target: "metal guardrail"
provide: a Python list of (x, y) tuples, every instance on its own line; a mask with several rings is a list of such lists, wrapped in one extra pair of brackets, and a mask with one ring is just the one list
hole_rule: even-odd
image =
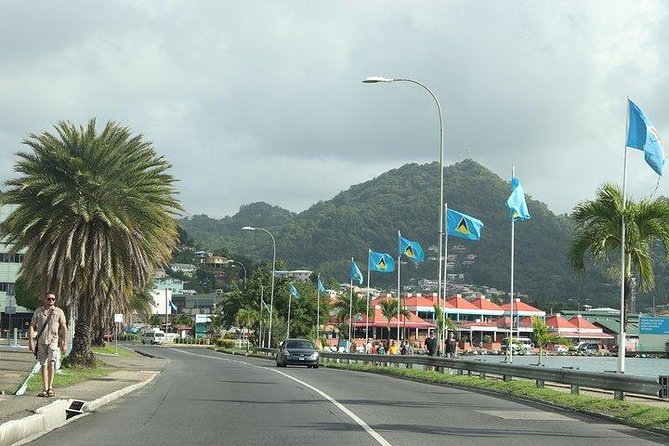
[[(499, 377), (507, 382), (514, 378), (521, 378), (535, 380), (537, 387), (544, 387), (545, 382), (569, 385), (573, 394), (578, 394), (581, 387), (599, 390), (613, 391), (615, 399), (622, 399), (626, 393), (669, 399), (669, 375), (660, 375), (657, 379), (634, 375), (581, 371), (570, 369), (559, 369), (540, 366), (516, 365), (504, 363), (493, 363), (460, 359), (450, 359), (443, 357), (435, 357), (411, 355), (378, 355), (351, 353), (338, 353), (320, 352), (320, 362), (336, 361), (340, 362), (382, 365), (393, 364), (397, 365), (402, 364), (409, 368), (418, 365), (430, 367), (442, 372), (448, 369), (454, 370), (459, 374), (476, 374), (484, 380), (488, 375)], [(253, 349), (257, 353), (272, 356), (276, 354), (276, 349)]]

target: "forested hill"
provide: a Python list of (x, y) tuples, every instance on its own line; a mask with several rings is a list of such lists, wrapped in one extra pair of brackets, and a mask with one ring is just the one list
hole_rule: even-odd
[[(266, 233), (241, 231), (242, 226), (256, 226), (270, 229), (276, 240), (278, 258), (286, 260), (291, 269), (314, 269), (341, 282), (348, 280), (347, 265), (350, 258), (354, 256), (365, 273), (368, 248), (397, 256), (398, 242), (397, 231), (407, 238), (420, 242), (430, 257), (436, 259), (436, 252), (427, 252), (429, 246), (437, 246), (438, 204), (438, 163), (422, 164), (409, 164), (387, 172), (369, 181), (356, 185), (327, 201), (322, 201), (298, 214), (264, 203), (244, 205), (236, 215), (217, 220), (201, 215), (184, 219), (182, 223), (189, 236), (201, 247), (215, 251), (259, 259), (272, 257), (272, 245)], [(591, 304), (615, 304), (617, 294), (603, 284), (602, 277), (577, 278), (566, 261), (566, 250), (572, 235), (568, 217), (555, 215), (541, 202), (526, 196), (532, 219), (515, 224), (515, 291), (529, 295), (529, 301), (548, 305), (576, 297), (589, 296)], [(476, 242), (449, 237), (449, 254), (457, 244), (465, 247), (467, 253), (476, 254), (474, 264), (458, 266), (452, 272), (464, 272), (466, 282), (508, 291), (510, 282), (510, 251), (511, 225), (505, 204), (510, 192), (509, 183), (474, 161), (466, 160), (447, 167), (445, 171), (445, 197), (448, 207), (478, 218), (485, 223), (482, 240)], [(436, 278), (436, 260), (428, 260), (419, 266), (409, 265), (403, 269), (403, 281), (413, 278)], [(394, 274), (373, 273), (371, 285), (392, 288), (397, 280)]]

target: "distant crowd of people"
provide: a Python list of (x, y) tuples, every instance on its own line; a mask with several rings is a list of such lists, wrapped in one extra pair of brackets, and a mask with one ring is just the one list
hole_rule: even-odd
[[(411, 355), (424, 352), (417, 345), (413, 345), (407, 340), (402, 340), (399, 344), (394, 340), (390, 340), (389, 344), (381, 341), (375, 341), (370, 338), (363, 344), (363, 352), (367, 354), (390, 355)], [(444, 348), (447, 358), (453, 358), (457, 356), (457, 340), (451, 331), (444, 342)], [(433, 331), (430, 336), (424, 341), (425, 353), (430, 356), (435, 356), (439, 353), (437, 340)], [(356, 348), (354, 342), (350, 349), (354, 352)]]

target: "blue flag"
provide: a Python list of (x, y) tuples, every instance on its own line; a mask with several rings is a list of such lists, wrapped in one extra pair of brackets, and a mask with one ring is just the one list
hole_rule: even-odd
[(169, 303), (171, 307), (174, 311), (177, 311), (177, 306), (171, 301), (173, 300), (169, 300)]
[(351, 261), (349, 272), (350, 278), (352, 282), (357, 282), (358, 284), (362, 284), (363, 282), (363, 276), (359, 268), (355, 262)]
[(512, 192), (507, 201), (507, 206), (509, 209), (510, 218), (515, 221), (518, 220), (529, 220), (531, 217), (528, 210), (523, 189), (518, 179), (514, 177), (512, 180)]
[(289, 283), (289, 293), (294, 297), (297, 299), (300, 299), (301, 295), (292, 283)]
[(484, 225), (480, 220), (454, 210), (447, 208), (447, 220), (446, 224), (447, 226), (446, 230), (448, 235), (472, 240), (479, 240), (481, 237), (481, 231)]
[(647, 163), (658, 175), (662, 176), (663, 172), (664, 161), (663, 145), (658, 132), (651, 121), (646, 115), (638, 106), (628, 99), (629, 107), (629, 115), (627, 139), (626, 146), (632, 148), (644, 151), (644, 157)]
[(376, 271), (380, 272), (389, 273), (394, 271), (395, 266), (393, 258), (389, 254), (371, 251), (370, 249), (369, 254), (369, 269), (372, 271)]
[(399, 256), (403, 255), (412, 260), (416, 262), (420, 262), (424, 261), (424, 252), (421, 246), (418, 242), (409, 240), (401, 236), (398, 231), (399, 241)]
[(326, 293), (326, 290), (320, 278), (321, 277), (318, 277), (317, 284), (317, 289), (318, 293)]

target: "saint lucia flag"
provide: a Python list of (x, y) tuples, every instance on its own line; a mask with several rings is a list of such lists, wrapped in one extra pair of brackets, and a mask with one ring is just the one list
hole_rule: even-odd
[(507, 207), (509, 208), (510, 218), (515, 221), (518, 220), (527, 220), (531, 219), (527, 206), (523, 189), (518, 179), (514, 177), (512, 180), (512, 192), (507, 201)]
[(292, 283), (289, 283), (289, 293), (294, 297), (297, 299), (300, 299), (301, 295)]
[(447, 235), (473, 240), (479, 240), (481, 236), (481, 231), (484, 225), (481, 221), (477, 219), (456, 211), (449, 208), (447, 211)]
[(320, 276), (317, 281), (317, 287), (318, 293), (326, 293), (326, 290), (320, 278)]
[(641, 109), (628, 98), (629, 108), (629, 115), (627, 139), (626, 146), (632, 148), (644, 151), (644, 156), (647, 163), (658, 175), (662, 176), (663, 172), (664, 161), (663, 145), (658, 132), (651, 121)]
[(372, 271), (376, 271), (380, 272), (389, 273), (394, 271), (395, 266), (393, 258), (389, 254), (376, 252), (369, 250), (369, 269)]
[(363, 282), (363, 276), (359, 268), (355, 262), (351, 261), (349, 272), (350, 280), (353, 282), (357, 282), (358, 284), (362, 284)]
[(171, 301), (173, 300), (169, 300), (169, 303), (171, 307), (174, 311), (177, 311), (178, 309), (176, 305)]
[(398, 231), (399, 241), (399, 255), (402, 256), (403, 255), (412, 260), (416, 262), (422, 262), (424, 259), (424, 252), (421, 246), (418, 242), (407, 239), (401, 236), (401, 235)]

